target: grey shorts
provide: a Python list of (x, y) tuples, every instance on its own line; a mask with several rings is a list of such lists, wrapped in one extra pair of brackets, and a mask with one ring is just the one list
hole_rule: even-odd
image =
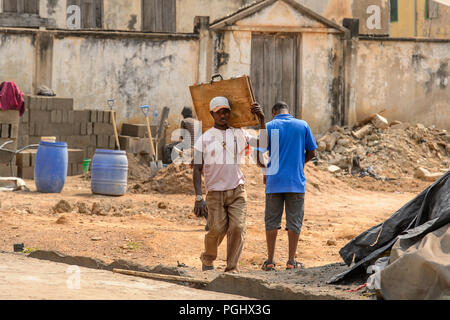
[(278, 194), (266, 194), (265, 223), (266, 231), (276, 230), (281, 229), (281, 224), (283, 211), (283, 207), (285, 207), (286, 215), (286, 230), (291, 230), (299, 234), (303, 223), (304, 211), (304, 201), (305, 193), (280, 193)]

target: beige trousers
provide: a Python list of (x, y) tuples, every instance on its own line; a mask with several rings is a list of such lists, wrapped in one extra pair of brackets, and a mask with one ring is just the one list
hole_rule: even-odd
[(236, 189), (224, 191), (212, 191), (208, 192), (206, 199), (208, 210), (208, 221), (209, 231), (205, 236), (205, 250), (201, 255), (200, 259), (204, 265), (213, 266), (213, 261), (217, 259), (218, 248), (226, 234), (227, 236), (227, 266), (225, 271), (230, 271), (237, 270), (238, 262), (243, 248), (245, 236), (246, 213), (247, 207), (247, 197), (244, 185), (239, 185)]

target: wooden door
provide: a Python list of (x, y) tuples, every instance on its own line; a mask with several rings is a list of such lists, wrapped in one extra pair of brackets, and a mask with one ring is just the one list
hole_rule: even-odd
[(251, 79), (256, 99), (261, 105), (268, 120), (272, 118), (271, 111), (274, 104), (279, 101), (283, 101), (287, 103), (293, 116), (300, 117), (301, 114), (299, 96), (299, 38), (299, 34), (260, 34), (256, 33), (252, 34), (251, 53)]

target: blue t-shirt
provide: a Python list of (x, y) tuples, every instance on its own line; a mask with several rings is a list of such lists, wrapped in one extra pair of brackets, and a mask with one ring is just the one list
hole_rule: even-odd
[(289, 114), (282, 114), (276, 116), (273, 120), (267, 124), (268, 135), (269, 139), (268, 143), (269, 159), (266, 182), (266, 194), (277, 193), (305, 193), (305, 183), (306, 181), (304, 172), (305, 158), (305, 151), (312, 151), (318, 148), (312, 132), (307, 122), (295, 118)]

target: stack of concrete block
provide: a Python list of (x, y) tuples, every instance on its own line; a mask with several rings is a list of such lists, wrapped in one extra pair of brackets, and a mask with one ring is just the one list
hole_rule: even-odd
[[(134, 124), (124, 123), (122, 126), (121, 134), (119, 137), (119, 142), (122, 150), (124, 150), (128, 153), (137, 155), (139, 154), (148, 155), (152, 156), (150, 146), (150, 142), (148, 137), (148, 133), (147, 126), (142, 124)], [(153, 140), (154, 145), (156, 149), (155, 139), (157, 128), (156, 126), (151, 126), (151, 129)]]
[(69, 149), (81, 149), (83, 154), (72, 167), (68, 171), (68, 175), (74, 175), (81, 174), (83, 158), (92, 158), (95, 153), (96, 149), (115, 149), (115, 142), (113, 125), (110, 111), (92, 110), (73, 110), (73, 99), (69, 98), (49, 97), (42, 96), (26, 95), (25, 99), (26, 113), (20, 118), (18, 148), (31, 144), (39, 144), (42, 137), (56, 137), (56, 141), (66, 142)]
[[(6, 142), (11, 141), (13, 142), (9, 144), (3, 148), (10, 150), (15, 151), (17, 147), (18, 138), (19, 130), (19, 111), (15, 110), (0, 110), (0, 145), (2, 145)], [(0, 176), (11, 176), (11, 171), (10, 162), (12, 155), (12, 153), (4, 151), (0, 151)], [(14, 176), (17, 172), (17, 169), (18, 168), (14, 167)]]
[[(16, 161), (18, 176), (24, 179), (34, 179), (34, 173), (36, 158), (37, 150), (27, 150), (17, 154)], [(83, 173), (83, 169), (84, 151), (80, 149), (68, 149), (68, 164), (67, 175), (70, 176), (80, 175)]]

